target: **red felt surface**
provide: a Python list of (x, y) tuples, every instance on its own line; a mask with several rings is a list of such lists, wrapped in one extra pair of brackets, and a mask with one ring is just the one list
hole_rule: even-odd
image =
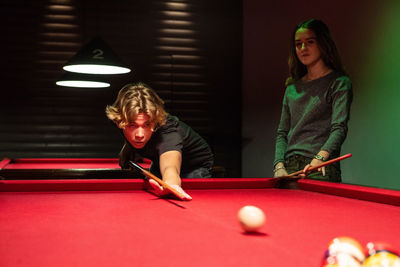
[[(334, 237), (344, 235), (354, 237), (363, 244), (372, 240), (383, 240), (398, 248), (400, 247), (400, 207), (348, 198), (300, 190), (267, 189), (187, 189), (194, 201), (186, 202), (160, 199), (142, 190), (119, 191), (27, 192), (0, 192), (0, 266), (301, 266), (318, 266), (328, 243)], [(247, 204), (256, 205), (266, 212), (267, 222), (259, 235), (248, 235), (243, 233), (236, 218), (238, 209)]]
[(118, 159), (110, 158), (76, 158), (78, 159), (70, 158), (24, 158), (20, 159), (14, 159), (10, 161), (7, 165), (3, 166), (3, 169), (73, 169), (84, 169), (107, 168), (120, 168), (118, 164)]
[(310, 191), (321, 192), (323, 193), (353, 198), (394, 205), (400, 206), (400, 191), (377, 188), (355, 185), (346, 184), (338, 183), (333, 183), (322, 181), (306, 179), (300, 179), (298, 183), (300, 188)]
[[(31, 180), (0, 180), (0, 191), (9, 192), (29, 192), (52, 191), (98, 191), (102, 190), (106, 191), (121, 190), (135, 190), (144, 188), (144, 181), (141, 179), (63, 179), (47, 179), (45, 180), (37, 179)], [(248, 189), (271, 188), (276, 185), (277, 179), (275, 178), (244, 178), (240, 179), (236, 178), (197, 178), (193, 179), (182, 179), (182, 187), (186, 189)]]
[[(120, 169), (117, 158), (23, 158), (19, 159), (5, 159), (0, 162), (0, 169)], [(147, 160), (140, 164), (143, 168), (150, 168), (151, 161)]]

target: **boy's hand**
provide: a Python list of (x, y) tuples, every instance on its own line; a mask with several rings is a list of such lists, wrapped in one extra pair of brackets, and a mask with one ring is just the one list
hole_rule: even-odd
[[(163, 196), (170, 195), (171, 193), (168, 189), (164, 189), (158, 182), (153, 179), (149, 179), (149, 183), (154, 190), (155, 194), (156, 194), (159, 196)], [(183, 199), (182, 197), (181, 200), (192, 200), (192, 197), (185, 192), (181, 187), (181, 186), (174, 184), (169, 184), (170, 188), (171, 187), (183, 195)]]

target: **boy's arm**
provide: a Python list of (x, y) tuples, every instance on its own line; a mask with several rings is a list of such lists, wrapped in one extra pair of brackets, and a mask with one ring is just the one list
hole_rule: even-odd
[[(162, 176), (162, 180), (174, 189), (182, 194), (185, 197), (181, 200), (190, 200), (193, 198), (185, 192), (181, 187), (180, 169), (181, 167), (182, 157), (181, 152), (177, 151), (170, 151), (163, 153), (160, 157), (160, 169)], [(149, 182), (158, 195), (163, 196), (161, 195), (166, 195), (170, 194), (169, 190), (164, 188), (154, 180), (150, 178)]]
[(163, 181), (171, 185), (177, 185), (181, 186), (180, 169), (181, 169), (182, 157), (181, 152), (177, 151), (168, 151), (160, 155), (160, 173), (161, 171)]

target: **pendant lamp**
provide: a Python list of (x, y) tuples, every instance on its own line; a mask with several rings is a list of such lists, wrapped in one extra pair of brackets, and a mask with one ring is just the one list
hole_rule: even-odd
[(63, 69), (70, 72), (82, 73), (91, 74), (120, 74), (129, 73), (131, 70), (125, 65), (121, 61), (116, 54), (105, 42), (101, 37), (97, 36), (88, 43), (81, 48), (76, 55), (71, 58), (64, 66)]
[(87, 74), (76, 73), (70, 72), (66, 72), (62, 77), (62, 78), (57, 81), (56, 84), (60, 86), (70, 87), (91, 88), (101, 88), (110, 87), (110, 83), (102, 76), (101, 75)]

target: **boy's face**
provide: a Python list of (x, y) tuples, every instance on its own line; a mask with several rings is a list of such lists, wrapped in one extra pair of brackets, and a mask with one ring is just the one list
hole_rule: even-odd
[(135, 121), (127, 125), (123, 131), (124, 135), (131, 145), (135, 148), (139, 149), (143, 148), (150, 139), (152, 135), (154, 127), (154, 123), (150, 123), (150, 118), (147, 114), (143, 113), (139, 113), (136, 118)]

